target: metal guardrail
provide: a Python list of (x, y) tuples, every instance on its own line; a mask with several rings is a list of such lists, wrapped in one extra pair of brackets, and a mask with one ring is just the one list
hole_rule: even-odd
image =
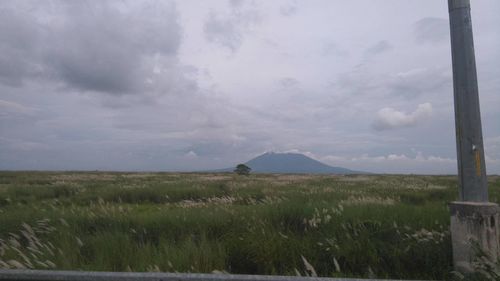
[[(99, 272), (77, 271), (63, 271), (41, 270), (0, 270), (0, 281), (93, 281), (383, 281), (379, 279), (331, 278), (312, 277), (284, 276), (250, 275), (216, 274), (175, 273), (159, 273), (119, 272)], [(383, 280), (386, 281), (405, 281), (403, 280)]]

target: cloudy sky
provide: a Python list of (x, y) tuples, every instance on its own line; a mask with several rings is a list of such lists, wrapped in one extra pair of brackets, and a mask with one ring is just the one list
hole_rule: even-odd
[[(287, 1), (247, 0), (107, 1), (12, 1), (0, 1), (0, 169), (87, 170), (197, 170), (229, 167), (268, 151), (282, 152), (289, 151), (300, 152), (332, 165), (373, 172), (406, 173), (456, 173), (452, 80), (447, 1), (427, 0), (291, 0)], [(500, 173), (500, 9), (500, 0), (473, 1), (472, 8), (487, 167), (489, 173)]]

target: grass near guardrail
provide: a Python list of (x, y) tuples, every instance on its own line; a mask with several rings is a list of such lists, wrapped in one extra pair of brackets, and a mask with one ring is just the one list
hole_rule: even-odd
[[(29, 270), (13, 270), (15, 269), (3, 270), (0, 269), (0, 281), (94, 281), (188, 281), (383, 281), (379, 279), (362, 279), (340, 278), (296, 277), (298, 276), (276, 276), (254, 275), (211, 274), (175, 273), (149, 273), (127, 272), (98, 272), (76, 271)], [(410, 280), (384, 280), (385, 281), (412, 281)]]

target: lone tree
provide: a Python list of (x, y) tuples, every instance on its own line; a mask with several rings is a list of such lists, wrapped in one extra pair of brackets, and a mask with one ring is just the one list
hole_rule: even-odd
[(235, 169), (234, 172), (238, 174), (239, 175), (249, 175), (251, 170), (251, 168), (244, 164), (238, 164)]

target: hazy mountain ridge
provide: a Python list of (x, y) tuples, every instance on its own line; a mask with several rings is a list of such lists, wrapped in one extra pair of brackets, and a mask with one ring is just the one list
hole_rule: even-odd
[[(356, 171), (341, 167), (333, 167), (299, 153), (280, 153), (268, 152), (254, 158), (244, 163), (253, 170), (250, 172), (259, 173), (281, 173), (326, 174), (366, 174), (366, 172)], [(216, 170), (219, 172), (231, 172), (235, 168), (228, 168), (226, 169)]]

